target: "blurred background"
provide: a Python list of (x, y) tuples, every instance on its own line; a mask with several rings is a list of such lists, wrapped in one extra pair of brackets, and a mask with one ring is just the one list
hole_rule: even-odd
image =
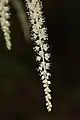
[(60, 0), (53, 0), (49, 1), (47, 0), (43, 0), (43, 7), (44, 13), (46, 20), (46, 27), (48, 28), (48, 32), (49, 38), (48, 42), (50, 46), (51, 60), (52, 64), (51, 71), (52, 75), (51, 79), (52, 85), (50, 86), (52, 90), (52, 102), (53, 106), (52, 111), (48, 113), (45, 106), (45, 101), (44, 96), (43, 87), (37, 72), (35, 68), (39, 65), (35, 63), (35, 54), (32, 49), (33, 44), (30, 39), (27, 43), (27, 39), (25, 40), (23, 29), (15, 8), (12, 4), (11, 9), (12, 17), (11, 24), (11, 28), (12, 34), (11, 32), (12, 44), (12, 49), (9, 53), (8, 51), (4, 45), (5, 44), (2, 31), (0, 29), (0, 120), (54, 120), (80, 120), (80, 75), (79, 71), (80, 67), (80, 14), (79, 16), (80, 10), (80, 4), (79, 0), (64, 0), (58, 1)]

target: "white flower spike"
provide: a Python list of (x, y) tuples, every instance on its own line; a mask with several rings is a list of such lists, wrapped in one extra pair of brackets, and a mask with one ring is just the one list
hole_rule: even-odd
[(36, 69), (40, 72), (41, 79), (43, 84), (43, 87), (45, 87), (44, 91), (45, 93), (45, 98), (47, 103), (46, 104), (48, 111), (49, 112), (51, 111), (52, 105), (50, 101), (51, 97), (50, 93), (48, 93), (52, 91), (49, 89), (49, 85), (52, 83), (49, 81), (49, 76), (51, 76), (51, 74), (46, 70), (49, 70), (50, 65), (49, 61), (50, 55), (47, 51), (49, 47), (47, 43), (48, 37), (47, 33), (46, 32), (47, 29), (45, 28), (44, 23), (45, 22), (44, 18), (42, 14), (42, 2), (39, 0), (25, 0), (26, 4), (26, 9), (28, 9), (27, 15), (28, 13), (30, 21), (30, 22), (32, 30), (31, 33), (32, 31), (32, 36), (31, 36), (34, 43), (35, 43), (35, 47), (33, 48), (34, 50), (37, 54), (36, 61), (38, 61), (40, 64), (39, 68)]
[[(32, 30), (31, 31), (31, 38), (34, 43), (35, 46), (33, 48), (36, 53), (37, 53), (36, 60), (37, 61), (39, 62), (39, 67), (37, 69), (40, 73), (40, 74), (44, 89), (46, 102), (46, 107), (49, 113), (51, 111), (52, 105), (50, 99), (51, 101), (51, 97), (52, 98), (50, 93), (51, 91), (49, 87), (49, 85), (52, 83), (49, 81), (49, 77), (52, 75), (47, 71), (50, 69), (50, 65), (49, 61), (50, 55), (48, 52), (48, 50), (49, 46), (47, 42), (48, 38), (47, 31), (46, 33), (47, 29), (45, 27), (44, 22), (45, 22), (44, 18), (42, 14), (42, 2), (39, 0), (25, 0), (25, 6), (28, 11), (27, 14), (29, 17)], [(9, 18), (10, 20), (9, 8), (10, 10), (9, 4), (9, 0), (0, 0), (0, 21), (1, 27), (4, 35), (5, 43), (6, 41), (6, 46), (8, 50), (11, 50), (11, 46), (12, 46), (10, 39), (11, 39), (10, 34), (10, 28), (9, 30), (10, 25)]]
[(0, 0), (0, 21), (2, 32), (3, 30), (4, 37), (6, 44), (7, 49), (10, 50), (11, 48), (11, 43), (10, 38), (11, 40), (10, 35), (10, 28), (9, 30), (10, 25), (9, 18), (10, 20), (9, 7), (8, 3), (9, 5), (9, 0)]

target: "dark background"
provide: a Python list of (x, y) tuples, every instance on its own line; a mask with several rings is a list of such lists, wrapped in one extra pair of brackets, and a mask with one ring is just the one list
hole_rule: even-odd
[(21, 26), (16, 14), (16, 11), (12, 8), (11, 7), (12, 17), (12, 28), (11, 26), (12, 31), (11, 35), (12, 39), (12, 44), (13, 46), (11, 51), (9, 53), (4, 44), (3, 34), (0, 29), (0, 120), (79, 120), (80, 118), (80, 80), (80, 75), (79, 71), (80, 61), (80, 11), (80, 3), (78, 0), (74, 1), (70, 0), (64, 0), (58, 1), (60, 0), (55, 0), (47, 1), (49, 0), (44, 0), (43, 5), (44, 3), (44, 14), (46, 18), (46, 25), (48, 29), (49, 39), (50, 50), (52, 57), (52, 66), (51, 71), (52, 75), (51, 79), (52, 85), (51, 84), (52, 94), (52, 102), (53, 106), (52, 111), (48, 113), (45, 106), (45, 101), (44, 96), (43, 87), (37, 72), (36, 69), (36, 64), (34, 55), (35, 55), (32, 49), (32, 45), (31, 41), (28, 43), (25, 41)]

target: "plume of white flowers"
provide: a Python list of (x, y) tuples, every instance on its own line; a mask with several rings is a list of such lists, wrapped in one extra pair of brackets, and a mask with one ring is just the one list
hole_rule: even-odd
[[(48, 46), (47, 39), (48, 41), (47, 29), (44, 24), (45, 22), (45, 20), (42, 14), (43, 14), (42, 9), (42, 2), (39, 0), (25, 0), (25, 5), (26, 9), (28, 9), (27, 15), (29, 15), (31, 27), (32, 28), (31, 31), (31, 38), (34, 43), (35, 46), (33, 48), (37, 55), (36, 56), (36, 61), (40, 62), (39, 63), (39, 67), (37, 69), (39, 72), (39, 76), (40, 74), (43, 85), (45, 94), (46, 104), (48, 112), (50, 112), (52, 107), (51, 100), (50, 102), (51, 98), (52, 98), (50, 93), (51, 91), (49, 87), (49, 86), (51, 83), (49, 79), (51, 75), (49, 72), (50, 66), (50, 60), (49, 62), (50, 54), (48, 52), (49, 44)], [(3, 31), (6, 44), (7, 49), (10, 50), (12, 45), (10, 39), (11, 39), (10, 35), (10, 31), (9, 26), (10, 28), (10, 23), (9, 21), (10, 17), (9, 8), (10, 10), (9, 4), (9, 0), (0, 0), (0, 22), (2, 30)]]
[(11, 40), (10, 35), (10, 31), (9, 26), (10, 28), (10, 22), (9, 21), (10, 17), (9, 8), (10, 10), (8, 3), (9, 5), (9, 0), (0, 0), (0, 21), (2, 32), (3, 30), (4, 37), (6, 44), (7, 49), (10, 50), (11, 48), (11, 43), (10, 38)]
[(42, 14), (43, 14), (42, 9), (42, 2), (39, 0), (25, 0), (25, 6), (27, 10), (28, 8), (28, 10), (27, 14), (29, 15), (30, 23), (32, 29), (30, 30), (32, 30), (31, 33), (31, 38), (34, 43), (35, 46), (33, 48), (36, 53), (37, 53), (36, 57), (36, 61), (40, 62), (39, 63), (39, 67), (36, 69), (39, 71), (43, 85), (45, 94), (46, 104), (48, 112), (50, 112), (52, 107), (51, 100), (50, 102), (51, 97), (51, 93), (50, 95), (51, 90), (50, 90), (49, 86), (51, 83), (49, 79), (49, 77), (52, 75), (48, 72), (50, 68), (49, 57), (50, 59), (50, 53), (49, 55), (48, 50), (49, 46), (47, 42), (48, 38), (47, 32), (46, 32), (47, 30), (45, 26), (44, 27), (44, 22), (45, 22), (44, 18)]

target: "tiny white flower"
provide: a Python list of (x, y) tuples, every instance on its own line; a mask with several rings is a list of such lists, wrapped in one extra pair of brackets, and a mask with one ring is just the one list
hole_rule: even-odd
[(52, 107), (52, 104), (48, 105), (51, 107)]
[(51, 108), (47, 107), (49, 113), (51, 110)]
[(43, 61), (41, 64), (41, 65), (44, 69), (46, 63)]
[(6, 24), (9, 28), (10, 25), (10, 22), (6, 20), (5, 22), (5, 26)]
[(5, 6), (4, 9), (4, 11), (8, 12), (9, 11), (9, 7)]
[(47, 76), (51, 76), (51, 74), (49, 73), (47, 73)]
[(47, 86), (46, 82), (43, 86), (43, 87), (47, 87)]
[(35, 41), (37, 45), (41, 45), (42, 43), (42, 41), (40, 39)]
[(47, 86), (44, 90), (46, 93), (46, 91), (51, 92), (51, 91), (48, 86), (47, 84)]
[(48, 72), (46, 78), (49, 79), (51, 75), (52, 74), (48, 74)]
[(37, 51), (39, 51), (39, 47), (37, 46), (36, 45), (33, 49)]
[(46, 103), (46, 107), (47, 106), (50, 104)]
[(31, 23), (34, 24), (34, 19), (31, 19)]
[(36, 40), (37, 36), (35, 33), (34, 35), (32, 34), (34, 37), (33, 41)]
[(42, 18), (39, 18), (40, 27), (41, 25), (42, 27), (43, 22)]
[(48, 72), (45, 70), (43, 71), (39, 74), (44, 75)]
[(11, 42), (7, 40), (6, 41), (6, 46), (8, 49), (9, 51), (11, 48)]
[(51, 98), (51, 96), (48, 92), (47, 96), (50, 100)]
[(44, 82), (46, 85), (47, 81), (48, 80), (43, 80), (43, 84)]
[(44, 50), (47, 51), (49, 47), (48, 48), (48, 44), (44, 44), (43, 47)]
[(51, 84), (51, 82), (49, 81), (47, 81), (47, 84)]
[(39, 51), (39, 55), (42, 57), (44, 53), (43, 51)]
[(50, 99), (46, 98), (46, 100), (45, 98), (46, 102)]
[(46, 91), (45, 94), (48, 94), (48, 91)]
[(48, 95), (46, 95), (45, 98), (48, 99), (49, 99)]
[(50, 54), (48, 53), (45, 54), (45, 59), (48, 61), (50, 57)]
[(45, 65), (46, 69), (49, 69), (50, 65), (50, 63), (47, 63), (45, 64), (46, 66)]
[(42, 67), (37, 68), (41, 71), (42, 71)]
[(41, 59), (40, 55), (39, 57), (38, 55), (36, 58), (36, 61), (40, 61)]
[(51, 92), (50, 88), (48, 91), (46, 89), (45, 94), (49, 94), (47, 93)]
[(10, 31), (8, 27), (7, 26), (3, 26), (2, 28), (4, 33), (5, 32), (8, 31), (6, 32), (10, 33)]
[(44, 74), (41, 78), (43, 81), (45, 77), (44, 78)]
[(38, 29), (36, 25), (34, 25), (32, 27), (34, 33), (35, 31), (36, 35), (38, 33)]

